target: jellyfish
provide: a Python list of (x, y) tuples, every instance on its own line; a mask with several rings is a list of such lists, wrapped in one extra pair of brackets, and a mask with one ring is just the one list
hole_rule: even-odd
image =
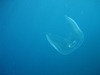
[(84, 35), (82, 31), (74, 20), (66, 15), (65, 14), (65, 18), (68, 23), (67, 28), (66, 35), (67, 33), (66, 37), (62, 37), (62, 36), (50, 33), (48, 33), (47, 32), (46, 37), (48, 41), (51, 45), (53, 47), (60, 53), (64, 55), (70, 54), (71, 53), (77, 49), (77, 47), (78, 49), (83, 42), (84, 40)]

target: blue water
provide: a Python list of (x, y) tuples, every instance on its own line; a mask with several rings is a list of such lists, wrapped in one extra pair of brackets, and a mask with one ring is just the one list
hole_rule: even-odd
[[(100, 22), (99, 5), (100, 1), (98, 0), (0, 0), (0, 75), (100, 75), (100, 36), (99, 28)], [(78, 49), (71, 53), (67, 55), (63, 55), (58, 52), (50, 45), (45, 36), (47, 32), (56, 33), (62, 35), (64, 31), (63, 30), (65, 24), (64, 20), (65, 20), (64, 16), (66, 15), (74, 19), (83, 32), (84, 34), (84, 41), (83, 43)]]

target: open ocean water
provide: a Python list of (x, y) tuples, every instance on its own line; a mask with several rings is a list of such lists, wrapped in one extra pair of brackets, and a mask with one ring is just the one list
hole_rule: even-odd
[[(100, 0), (0, 0), (0, 75), (100, 75)], [(66, 29), (67, 24), (65, 23), (66, 19), (65, 20), (65, 15), (66, 15), (72, 18), (78, 25), (84, 34), (84, 40), (80, 47), (78, 48), (74, 51), (67, 55), (63, 55), (56, 50), (56, 49), (51, 46), (46, 37), (46, 34), (49, 33), (55, 34), (61, 36), (68, 33)], [(68, 46), (64, 44), (65, 50), (69, 50), (65, 48)], [(69, 33), (71, 33), (71, 30), (69, 30)], [(63, 45), (62, 41), (60, 44)], [(69, 29), (68, 26), (67, 29)], [(65, 37), (68, 38), (68, 36)]]

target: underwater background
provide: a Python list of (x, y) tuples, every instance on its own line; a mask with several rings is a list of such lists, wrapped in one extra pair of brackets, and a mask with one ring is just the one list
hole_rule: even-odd
[[(100, 0), (0, 0), (0, 75), (100, 75), (100, 11), (99, 13), (100, 7)], [(63, 30), (63, 25), (67, 24), (63, 21), (65, 20), (64, 16), (66, 15), (70, 17), (75, 20), (78, 25), (84, 34), (84, 40), (80, 47), (73, 52), (67, 55), (63, 55), (61, 54), (51, 46), (47, 40), (46, 35), (46, 33), (50, 32), (51, 33), (57, 33), (57, 35), (62, 35), (64, 31)]]

